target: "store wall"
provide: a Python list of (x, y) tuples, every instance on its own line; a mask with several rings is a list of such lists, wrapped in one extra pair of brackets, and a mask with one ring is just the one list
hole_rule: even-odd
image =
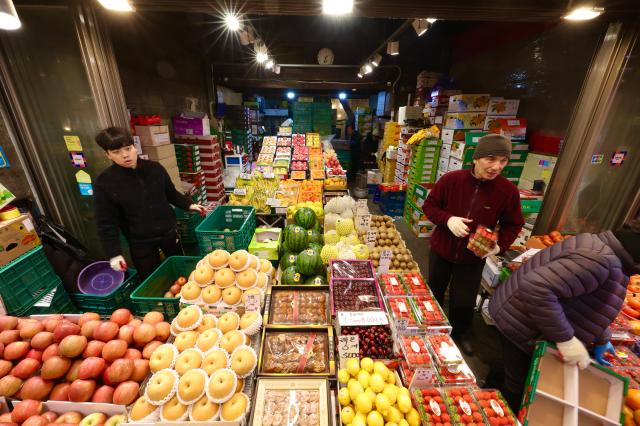
[(160, 114), (164, 121), (187, 108), (188, 103), (187, 98), (196, 98), (198, 103), (197, 110), (208, 111), (205, 59), (206, 51), (203, 33), (206, 28), (197, 20), (199, 16), (176, 13), (158, 13), (140, 12), (129, 15), (103, 13), (103, 17), (112, 42), (127, 104), (133, 114)]
[(601, 21), (577, 23), (562, 23), (551, 26), (536, 24), (483, 23), (464, 32), (454, 39), (452, 45), (452, 62), (450, 73), (457, 87), (468, 93), (489, 93), (494, 96), (522, 99), (518, 115), (527, 119), (529, 132), (539, 132), (553, 136), (564, 136), (582, 85), (592, 59), (606, 29), (606, 23)]
[(0, 168), (0, 183), (10, 190), (18, 199), (27, 198), (32, 198), (33, 194), (21, 163), (18, 157), (7, 128), (7, 124), (1, 116), (0, 119), (0, 146), (3, 150), (10, 167)]

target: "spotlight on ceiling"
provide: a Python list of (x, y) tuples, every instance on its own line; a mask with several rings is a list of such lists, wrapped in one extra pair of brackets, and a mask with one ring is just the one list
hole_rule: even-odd
[(426, 19), (414, 19), (412, 25), (418, 37), (422, 36), (428, 29), (429, 28), (429, 24)]
[(364, 75), (363, 72), (364, 71), (360, 71), (357, 73), (357, 77), (361, 79), (362, 79)]
[(339, 98), (339, 99), (343, 100), (347, 98), (347, 94), (344, 92), (340, 92), (338, 96)]
[(266, 62), (269, 58), (267, 53), (261, 51), (256, 54), (256, 60), (258, 63), (262, 63)]
[(238, 31), (240, 28), (240, 22), (237, 16), (233, 14), (229, 13), (225, 15), (224, 20), (225, 23), (227, 28), (231, 31)]
[(295, 98), (295, 93), (293, 91), (289, 91), (289, 93), (288, 91), (286, 95), (287, 97), (287, 98), (291, 100)]
[(21, 23), (14, 5), (12, 0), (2, 0), (0, 3), (0, 29), (9, 30), (15, 30), (21, 28)]
[(109, 10), (120, 12), (130, 12), (134, 10), (129, 1), (130, 0), (98, 0), (100, 4), (104, 7)]
[(371, 64), (367, 63), (368, 64), (365, 64), (363, 68), (364, 74), (368, 74), (372, 72), (373, 70), (373, 66)]
[(273, 59), (268, 59), (266, 63), (265, 64), (265, 68), (268, 69), (272, 69), (274, 67), (274, 63)]
[(382, 59), (382, 55), (378, 53), (375, 53), (372, 58), (371, 63), (376, 67), (380, 65)]
[(435, 18), (426, 18), (426, 21), (431, 24), (432, 24), (438, 20)]
[(392, 41), (387, 44), (387, 54), (392, 55), (394, 56), (399, 54), (399, 41)]
[(604, 12), (604, 8), (600, 7), (588, 6), (582, 6), (571, 9), (563, 18), (567, 20), (578, 21), (590, 20), (595, 18), (599, 16)]
[(343, 15), (351, 13), (353, 9), (353, 0), (323, 0), (323, 14), (328, 15)]

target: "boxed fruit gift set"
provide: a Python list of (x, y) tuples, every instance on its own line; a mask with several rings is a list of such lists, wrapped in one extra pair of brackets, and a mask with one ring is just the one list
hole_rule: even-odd
[(375, 280), (375, 275), (372, 263), (369, 261), (347, 260), (332, 260), (330, 264), (330, 285), (332, 314), (336, 316), (336, 312), (343, 311), (383, 310), (382, 302), (378, 287)]
[(535, 350), (526, 386), (526, 392), (518, 419), (524, 426), (545, 425), (579, 426), (588, 425), (618, 425), (623, 423), (621, 409), (628, 387), (628, 379), (617, 374), (611, 370), (594, 363), (582, 371), (575, 365), (566, 364), (560, 360), (558, 351), (548, 342), (540, 342)]
[(325, 285), (304, 285), (302, 286), (271, 286), (268, 291), (267, 300), (265, 304), (264, 323), (270, 325), (289, 325), (293, 326), (304, 325), (318, 325), (331, 326), (331, 319), (329, 286)]
[(336, 334), (339, 336), (357, 336), (358, 348), (358, 355), (360, 358), (367, 357), (377, 360), (381, 360), (387, 364), (395, 362), (394, 345), (391, 328), (386, 313), (382, 311), (357, 311), (355, 312), (339, 311), (336, 317)]

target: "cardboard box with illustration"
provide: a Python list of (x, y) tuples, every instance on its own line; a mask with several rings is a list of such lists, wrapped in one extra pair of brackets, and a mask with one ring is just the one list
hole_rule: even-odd
[(0, 222), (0, 266), (4, 266), (24, 254), (40, 245), (40, 240), (34, 226), (33, 220), (29, 214), (23, 214), (16, 218)]

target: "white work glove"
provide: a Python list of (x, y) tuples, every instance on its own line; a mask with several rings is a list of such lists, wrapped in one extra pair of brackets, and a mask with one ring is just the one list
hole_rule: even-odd
[(474, 221), (473, 220), (460, 217), (452, 216), (447, 220), (447, 225), (450, 230), (456, 237), (461, 238), (468, 236), (470, 231), (466, 223), (470, 223)]
[(482, 256), (482, 259), (484, 259), (493, 255), (497, 255), (500, 251), (500, 248), (498, 244), (496, 242), (494, 249), (487, 253), (486, 255)]
[(206, 214), (206, 209), (204, 206), (196, 204), (192, 204), (189, 206), (189, 210), (196, 212), (203, 216)]
[(571, 365), (577, 364), (580, 369), (585, 369), (591, 362), (589, 354), (583, 343), (575, 337), (572, 337), (569, 341), (557, 343), (557, 347), (562, 357), (563, 361)]
[(119, 272), (125, 272), (128, 268), (128, 267), (124, 258), (122, 255), (119, 255), (114, 257), (110, 259), (110, 265), (113, 270)]

